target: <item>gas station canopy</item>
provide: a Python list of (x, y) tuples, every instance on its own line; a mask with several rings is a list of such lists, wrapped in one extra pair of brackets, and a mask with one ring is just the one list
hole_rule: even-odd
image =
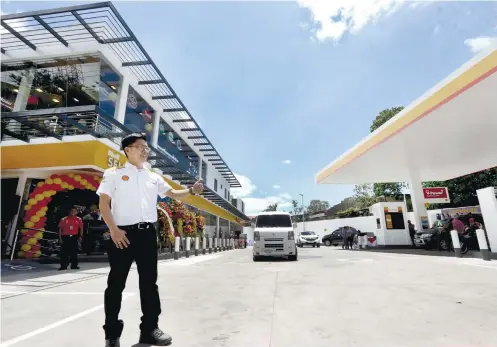
[(315, 177), (316, 184), (341, 184), (404, 182), (409, 181), (413, 174), (421, 181), (443, 181), (497, 166), (497, 46), (476, 56), (411, 104), (385, 124), (319, 172)]

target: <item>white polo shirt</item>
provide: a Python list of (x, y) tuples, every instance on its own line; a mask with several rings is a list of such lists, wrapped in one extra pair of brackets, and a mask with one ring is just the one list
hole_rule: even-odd
[(102, 193), (108, 195), (111, 199), (111, 211), (117, 226), (124, 226), (144, 222), (154, 223), (158, 220), (157, 211), (157, 196), (165, 197), (167, 192), (171, 189), (170, 185), (158, 174), (146, 168), (140, 169), (126, 161), (125, 166), (120, 168), (111, 168), (105, 171), (103, 179), (96, 193), (100, 196)]

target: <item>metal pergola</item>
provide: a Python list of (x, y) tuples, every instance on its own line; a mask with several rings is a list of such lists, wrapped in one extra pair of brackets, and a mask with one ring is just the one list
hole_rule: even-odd
[[(165, 112), (169, 114), (182, 133), (191, 140), (199, 140), (193, 142), (194, 146), (208, 158), (216, 161), (213, 164), (216, 169), (226, 169), (221, 173), (232, 188), (242, 187), (240, 183), (173, 89), (111, 2), (102, 2), (83, 5), (5, 15), (1, 17), (2, 53), (7, 55), (9, 51), (27, 49), (36, 50), (40, 47), (58, 46), (62, 45), (68, 47), (75, 43), (88, 42), (96, 42), (109, 46), (124, 67), (128, 69), (137, 77), (139, 85), (143, 85), (151, 95), (152, 99), (157, 101)], [(185, 144), (185, 151), (195, 152), (190, 148)]]
[[(132, 131), (96, 106), (87, 106), (34, 110), (2, 113), (1, 122), (1, 141), (15, 139), (29, 143), (31, 139), (49, 137), (62, 141), (64, 136), (83, 135), (90, 135), (97, 139), (108, 139), (120, 147), (122, 139)], [(181, 185), (189, 186), (196, 182), (196, 178), (178, 168), (170, 158), (154, 147), (150, 146), (149, 162), (153, 168), (160, 168), (165, 175), (171, 176), (173, 180), (179, 181)], [(216, 204), (242, 220), (248, 220), (248, 217), (229, 202), (206, 186), (202, 196), (208, 200)]]

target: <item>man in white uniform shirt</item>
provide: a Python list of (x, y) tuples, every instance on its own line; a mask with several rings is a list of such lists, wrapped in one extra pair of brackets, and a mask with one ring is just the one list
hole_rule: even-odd
[(130, 134), (122, 140), (122, 147), (128, 160), (124, 167), (118, 168), (112, 168), (105, 171), (103, 179), (97, 191), (100, 198), (99, 206), (102, 216), (110, 231), (112, 241), (109, 245), (108, 256), (111, 269), (108, 278), (107, 287), (104, 298), (105, 308), (105, 323), (103, 327), (105, 332), (106, 347), (120, 347), (120, 338), (124, 325), (123, 321), (118, 319), (121, 306), (122, 294), (131, 265), (135, 260), (137, 265), (142, 313), (139, 343), (166, 346), (171, 344), (172, 338), (158, 328), (158, 321), (161, 309), (157, 283), (157, 236), (154, 224), (157, 220), (157, 196), (180, 199), (192, 194), (200, 194), (203, 190), (201, 179), (190, 188), (183, 190), (173, 190), (160, 175), (150, 170), (144, 166), (148, 158), (149, 148), (144, 134)]

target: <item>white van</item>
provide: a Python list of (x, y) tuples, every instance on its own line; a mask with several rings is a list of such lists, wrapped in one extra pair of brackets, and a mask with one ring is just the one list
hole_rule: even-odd
[(257, 216), (254, 232), (253, 261), (257, 261), (264, 257), (276, 257), (287, 256), (290, 261), (297, 261), (297, 250), (291, 216), (289, 213), (276, 211), (274, 212), (263, 212)]

